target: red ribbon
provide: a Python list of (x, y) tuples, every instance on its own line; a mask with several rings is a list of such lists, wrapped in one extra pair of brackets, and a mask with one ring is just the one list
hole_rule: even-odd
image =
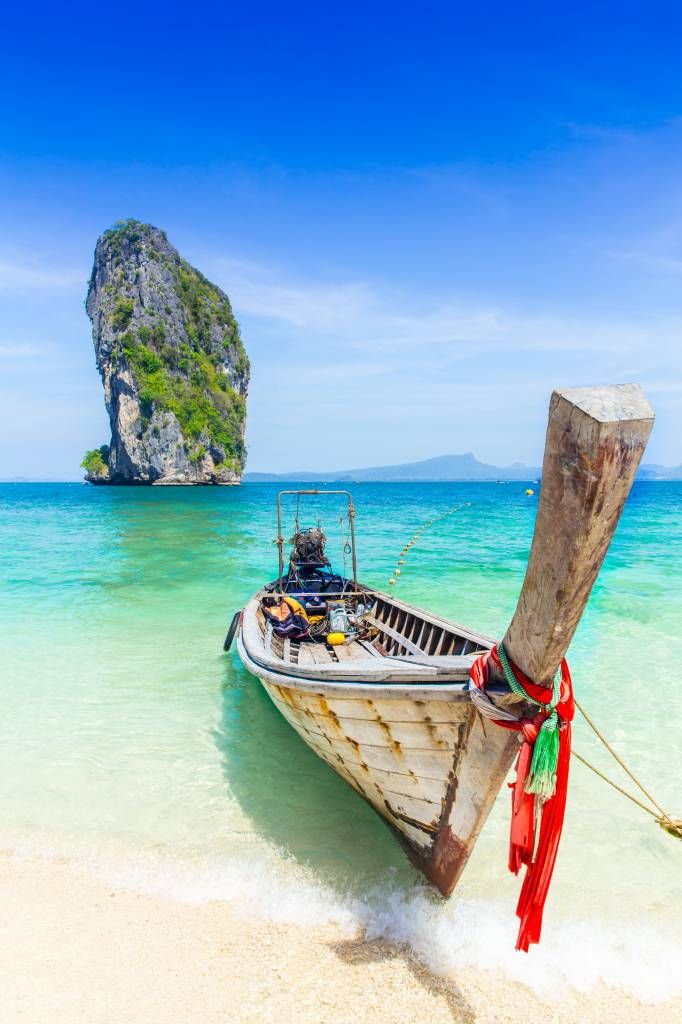
[[(509, 855), (509, 869), (516, 875), (524, 864), (527, 868), (516, 911), (520, 924), (516, 948), (528, 951), (529, 945), (540, 941), (543, 911), (557, 856), (565, 814), (571, 745), (571, 724), (575, 709), (571, 677), (566, 659), (561, 662), (561, 683), (560, 700), (556, 709), (559, 719), (559, 749), (556, 785), (554, 795), (542, 804), (539, 836), (534, 858), (536, 822), (536, 800), (534, 795), (525, 792), (525, 784), (531, 763), (534, 742), (547, 713), (542, 710), (531, 719), (520, 719), (516, 722), (492, 719), (499, 727), (523, 733), (523, 740), (516, 766), (516, 781), (509, 784), (512, 791), (512, 807)], [(471, 668), (470, 675), (473, 684), (484, 693), (489, 674), (489, 660), (500, 675), (504, 673), (495, 647), (478, 658)], [(511, 665), (515, 677), (531, 698), (547, 705), (552, 697), (552, 690), (535, 684), (515, 666)]]

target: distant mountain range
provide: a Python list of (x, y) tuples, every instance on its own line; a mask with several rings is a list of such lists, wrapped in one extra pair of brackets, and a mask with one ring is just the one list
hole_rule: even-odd
[(315, 472), (296, 472), (280, 474), (246, 473), (243, 478), (246, 482), (295, 480), (301, 482), (346, 481), (360, 482), (381, 481), (491, 481), (504, 480), (525, 481), (537, 479), (540, 471), (537, 467), (528, 467), (519, 463), (503, 468), (479, 462), (471, 452), (461, 455), (446, 455), (412, 463), (337, 471)]
[[(460, 455), (445, 455), (421, 461), (404, 464), (336, 471), (314, 472), (264, 473), (248, 472), (242, 477), (245, 482), (391, 482), (413, 482), (520, 481), (524, 482), (538, 480), (541, 472), (539, 467), (530, 467), (517, 462), (505, 468), (479, 462), (471, 452)], [(639, 479), (654, 480), (682, 480), (682, 466), (671, 468), (653, 464), (640, 467)]]
[[(448, 455), (411, 463), (338, 471), (314, 472), (264, 473), (248, 472), (243, 475), (244, 482), (287, 482), (291, 481), (307, 483), (336, 482), (482, 482), (533, 482), (540, 478), (540, 468), (517, 463), (507, 467), (500, 467), (479, 462), (471, 452), (461, 455)], [(682, 465), (675, 467), (666, 467), (659, 464), (650, 464), (640, 467), (638, 479), (669, 481), (682, 480)], [(51, 482), (47, 480), (17, 476), (10, 478), (0, 478), (0, 482)]]
[(637, 475), (639, 479), (654, 480), (682, 480), (682, 465), (675, 467), (668, 467), (658, 464), (647, 464), (640, 467)]

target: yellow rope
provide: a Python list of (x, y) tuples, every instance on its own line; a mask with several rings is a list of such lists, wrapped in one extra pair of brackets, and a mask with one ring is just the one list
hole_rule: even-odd
[(405, 565), (405, 559), (411, 548), (415, 546), (426, 529), (444, 520), (464, 507), (470, 506), (472, 502), (465, 502), (450, 509), (438, 516), (433, 516), (424, 522), (402, 549), (393, 574), (388, 581), (389, 586), (395, 586), (398, 582), (403, 570), (401, 567)]
[(682, 820), (672, 818), (660, 805), (628, 767), (601, 732), (580, 703), (576, 700), (575, 705), (590, 727), (612, 756), (657, 810), (658, 814), (626, 790), (605, 775), (578, 752), (573, 749), (572, 754), (581, 762), (609, 785), (653, 817), (661, 827), (673, 836), (682, 839)]
[(576, 699), (575, 704), (577, 708), (590, 727), (616, 761), (658, 811), (660, 816), (672, 823), (673, 819), (669, 816), (636, 776), (627, 766), (622, 759), (600, 731), (594, 722), (579, 702)]

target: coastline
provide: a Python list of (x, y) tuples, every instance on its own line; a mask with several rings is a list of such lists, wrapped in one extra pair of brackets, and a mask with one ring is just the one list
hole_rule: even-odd
[(386, 1024), (423, 1019), (435, 1024), (540, 1021), (559, 1023), (620, 1021), (629, 1024), (671, 1024), (682, 1016), (682, 999), (648, 1005), (627, 994), (600, 984), (586, 993), (563, 989), (556, 1001), (546, 1002), (530, 989), (495, 972), (469, 969), (439, 978), (402, 947), (356, 935), (350, 937), (335, 925), (309, 927), (240, 916), (238, 905), (217, 901), (195, 904), (112, 886), (66, 860), (19, 856), (5, 849), (0, 856), (0, 975), (5, 1021), (32, 1024), (48, 1019), (54, 1024), (155, 1024), (274, 1021), (319, 1024)]

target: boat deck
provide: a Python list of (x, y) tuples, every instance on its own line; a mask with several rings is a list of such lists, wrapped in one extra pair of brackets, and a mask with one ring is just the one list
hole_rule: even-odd
[(295, 640), (278, 636), (264, 615), (258, 599), (267, 589), (255, 599), (251, 606), (256, 633), (251, 650), (261, 650), (261, 662), (278, 671), (300, 676), (310, 675), (327, 677), (330, 672), (340, 673), (343, 678), (356, 677), (388, 682), (393, 676), (406, 680), (407, 676), (438, 677), (444, 681), (466, 680), (475, 657), (490, 647), (493, 642), (487, 637), (398, 601), (392, 596), (371, 591), (372, 614), (363, 616), (363, 623), (373, 628), (368, 638), (347, 638), (343, 644), (329, 645), (323, 637)]

